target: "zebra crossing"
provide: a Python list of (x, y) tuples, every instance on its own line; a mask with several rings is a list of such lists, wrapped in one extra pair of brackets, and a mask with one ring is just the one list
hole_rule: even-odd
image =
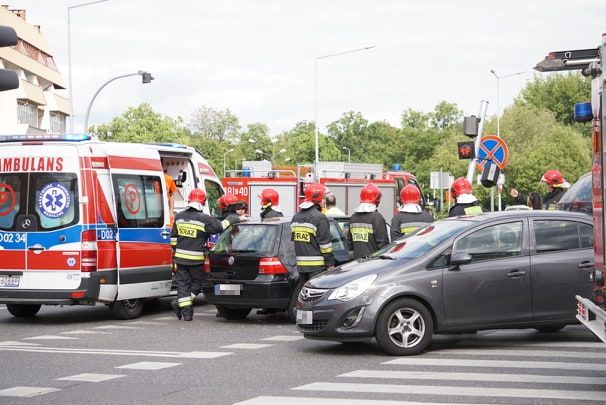
[(508, 345), (495, 345), (493, 349), (485, 346), (434, 350), (418, 356), (394, 358), (367, 368), (355, 370), (337, 375), (332, 379), (314, 382), (290, 388), (288, 395), (255, 397), (236, 404), (243, 405), (278, 404), (282, 403), (314, 405), (335, 404), (363, 404), (374, 405), (430, 403), (455, 403), (560, 404), (606, 404), (606, 352), (602, 343), (555, 342), (533, 345), (510, 341)]

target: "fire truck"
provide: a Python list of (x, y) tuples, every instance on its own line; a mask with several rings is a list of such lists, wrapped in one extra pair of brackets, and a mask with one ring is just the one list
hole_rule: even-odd
[(597, 48), (551, 52), (534, 69), (540, 72), (546, 72), (578, 70), (585, 76), (591, 78), (591, 103), (579, 103), (574, 106), (575, 120), (579, 122), (591, 122), (592, 152), (592, 194), (594, 233), (595, 269), (593, 275), (595, 282), (595, 287), (592, 297), (584, 297), (576, 296), (577, 302), (577, 318), (606, 344), (606, 288), (605, 284), (606, 266), (606, 236), (604, 231), (606, 226), (603, 208), (605, 199), (606, 181), (604, 174), (605, 152), (604, 147), (606, 134), (603, 129), (606, 125), (606, 74), (603, 70), (606, 66), (606, 34), (603, 34), (601, 44)]
[(315, 164), (292, 166), (273, 166), (268, 160), (264, 161), (243, 161), (243, 170), (236, 170), (228, 171), (228, 176), (223, 178), (222, 182), (226, 192), (234, 194), (249, 206), (249, 213), (252, 218), (259, 218), (261, 210), (259, 196), (262, 190), (266, 188), (274, 188), (280, 195), (280, 206), (285, 216), (292, 216), (298, 211), (298, 206), (304, 195), (305, 185), (317, 181), (325, 185), (331, 193), (335, 195), (337, 206), (349, 216), (355, 211), (359, 204), (359, 197), (362, 187), (371, 182), (377, 185), (383, 194), (379, 210), (389, 224), (399, 204), (399, 194), (401, 189), (408, 184), (413, 184), (420, 188), (416, 178), (413, 174), (401, 170), (395, 165), (394, 170), (385, 171), (382, 165), (376, 164), (337, 162), (319, 162)]

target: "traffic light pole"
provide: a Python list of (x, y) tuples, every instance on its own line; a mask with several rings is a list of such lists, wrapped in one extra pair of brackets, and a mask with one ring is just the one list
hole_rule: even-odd
[[(488, 105), (488, 101), (482, 99), (480, 107), (479, 116), (480, 117), (477, 136), (475, 138), (475, 145), (474, 143), (475, 151), (475, 155), (477, 158), (479, 150), (485, 118)], [(471, 183), (469, 184), (474, 184), (473, 178), (475, 173), (476, 159), (470, 159), (466, 178)]]

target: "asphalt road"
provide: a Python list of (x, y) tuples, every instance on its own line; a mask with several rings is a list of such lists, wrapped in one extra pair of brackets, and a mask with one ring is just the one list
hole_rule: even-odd
[(166, 299), (150, 303), (140, 319), (129, 321), (114, 321), (106, 307), (44, 307), (34, 319), (16, 319), (9, 314), (4, 305), (0, 305), (0, 404), (137, 404), (334, 404), (338, 405), (415, 403), (606, 404), (606, 346), (581, 326), (570, 326), (557, 333), (540, 333), (533, 330), (505, 330), (435, 337), (427, 353), (411, 357), (394, 357), (383, 354), (375, 344), (344, 344), (303, 339), (285, 315), (251, 315), (244, 321), (234, 322), (215, 317), (215, 309), (198, 299), (194, 322), (177, 321)]

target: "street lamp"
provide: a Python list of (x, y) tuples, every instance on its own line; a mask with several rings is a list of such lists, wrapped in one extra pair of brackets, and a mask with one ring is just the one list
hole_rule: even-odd
[(346, 147), (343, 146), (342, 149), (347, 151), (348, 153), (348, 161), (350, 164), (351, 160), (351, 153), (350, 148)]
[(71, 57), (71, 20), (70, 16), (71, 12), (71, 9), (109, 1), (110, 0), (98, 0), (95, 1), (73, 5), (74, 6), (67, 7), (67, 22), (68, 44), (68, 75), (69, 87), (68, 91), (69, 95), (70, 119), (70, 133), (73, 133), (73, 122), (74, 116), (73, 112), (72, 89), (72, 80)]
[(496, 77), (497, 81), (497, 93), (496, 98), (497, 120), (497, 136), (501, 137), (500, 136), (500, 116), (499, 99), (500, 79), (506, 78), (519, 75), (526, 73), (526, 71), (523, 71), (510, 74), (501, 76), (497, 75), (496, 71), (492, 69), (489, 71)]
[(141, 75), (143, 84), (149, 83), (154, 79), (149, 72), (141, 71), (136, 72), (138, 73), (134, 73), (122, 75), (113, 78), (104, 83), (96, 92), (92, 98), (87, 108), (85, 116), (84, 128), (84, 132), (88, 132), (88, 124), (89, 114), (93, 103), (96, 97), (103, 88), (110, 83), (118, 79), (132, 76)]
[(232, 149), (230, 149), (223, 154), (223, 172), (223, 176), (225, 179), (226, 175), (226, 155), (234, 151), (233, 147)]
[(318, 57), (315, 58), (314, 73), (314, 88), (315, 96), (314, 94), (315, 106), (314, 126), (315, 132), (315, 163), (317, 164), (319, 161), (319, 144), (318, 121), (317, 117), (318, 115), (318, 61), (322, 59), (357, 52), (363, 51), (374, 48), (376, 45), (350, 50), (339, 52)]
[(259, 149), (256, 149), (255, 152), (262, 155), (263, 157), (263, 155), (268, 156), (271, 160), (271, 156), (263, 151)]

